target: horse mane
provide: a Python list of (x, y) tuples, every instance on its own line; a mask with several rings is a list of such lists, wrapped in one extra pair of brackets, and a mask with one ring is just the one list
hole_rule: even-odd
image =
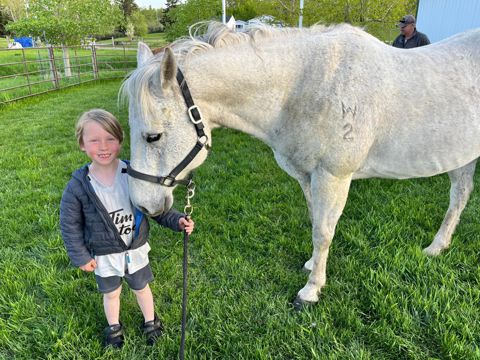
[(144, 119), (154, 118), (155, 103), (153, 97), (149, 96), (149, 87), (152, 77), (158, 74), (159, 65), (162, 61), (165, 48), (170, 47), (175, 55), (177, 61), (180, 66), (184, 66), (191, 57), (212, 49), (232, 46), (246, 42), (256, 49), (261, 42), (281, 37), (297, 37), (333, 33), (351, 33), (363, 36), (367, 34), (360, 28), (345, 24), (328, 25), (317, 24), (307, 28), (279, 28), (261, 24), (251, 26), (244, 32), (235, 32), (231, 30), (222, 23), (215, 21), (207, 21), (194, 24), (189, 29), (189, 36), (181, 38), (166, 46), (152, 50), (154, 56), (141, 67), (130, 73), (120, 88), (119, 97), (119, 102), (124, 103), (127, 98), (133, 99), (139, 104)]
[(350, 32), (360, 34), (366, 34), (362, 29), (346, 24), (324, 25), (320, 24), (316, 24), (308, 28), (297, 28), (289, 27), (283, 28), (275, 27), (263, 24), (256, 24), (248, 27), (246, 31), (242, 32), (236, 32), (232, 31), (223, 24), (215, 21), (198, 22), (189, 28), (189, 36), (174, 41), (170, 46), (176, 56), (177, 60), (181, 65), (186, 63), (189, 57), (216, 48), (227, 47), (243, 43), (248, 43), (255, 47), (261, 42), (280, 37), (296, 37), (314, 35), (333, 32)]

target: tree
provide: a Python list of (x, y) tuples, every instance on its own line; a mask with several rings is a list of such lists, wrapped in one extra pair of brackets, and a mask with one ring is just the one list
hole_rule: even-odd
[[(396, 22), (405, 14), (416, 12), (417, 0), (338, 0), (334, 1), (330, 0), (304, 0), (303, 23), (306, 27), (318, 23), (328, 24), (341, 23), (349, 23), (353, 25), (365, 27), (366, 30), (381, 38), (385, 37), (385, 32), (391, 30)], [(263, 6), (264, 13), (272, 15), (286, 24), (290, 26), (297, 26), (299, 14), (299, 6), (300, 0), (259, 0), (256, 6)], [(237, 2), (244, 2), (249, 0), (230, 0)]]
[[(318, 23), (330, 24), (347, 22), (357, 26), (361, 26), (371, 33), (381, 38), (388, 37), (386, 33), (392, 29), (397, 21), (404, 15), (410, 13), (415, 14), (417, 0), (304, 0), (303, 25), (308, 26)], [(227, 0), (227, 14), (232, 15), (237, 19), (249, 20), (260, 15), (270, 15), (288, 26), (298, 26), (300, 0)], [(184, 4), (180, 4), (169, 10), (168, 14), (170, 21), (166, 27), (167, 39), (172, 40), (188, 33), (188, 27), (196, 22), (214, 19), (221, 20), (221, 8), (219, 0), (186, 0)]]
[(134, 31), (135, 35), (142, 37), (146, 35), (148, 32), (148, 25), (145, 17), (141, 11), (137, 11), (132, 14), (130, 20), (134, 27)]
[(174, 20), (172, 17), (172, 13), (176, 10), (175, 9), (179, 4), (179, 0), (167, 0), (163, 12), (160, 22), (163, 26), (165, 28), (169, 27), (173, 24)]
[(385, 38), (385, 32), (393, 28), (395, 23), (405, 14), (415, 14), (416, 10), (416, 0), (399, 0), (395, 1), (387, 0), (341, 0), (337, 1), (323, 0), (311, 1), (305, 0), (304, 19), (305, 24), (310, 25), (318, 22), (325, 23), (337, 23), (344, 22), (363, 27), (371, 33), (381, 38)]
[(125, 19), (132, 16), (134, 12), (138, 11), (139, 9), (138, 5), (136, 4), (134, 0), (115, 0), (115, 3), (119, 5), (123, 13)]
[(50, 44), (55, 45), (62, 45), (64, 52), (65, 72), (66, 76), (71, 76), (70, 69), (68, 52), (64, 46), (69, 45), (79, 45), (85, 38), (97, 35), (104, 35), (112, 32), (121, 19), (121, 14), (118, 7), (114, 5), (108, 0), (29, 0), (29, 15), (15, 22), (7, 24), (7, 29), (19, 36), (29, 36), (38, 37)]
[(5, 25), (12, 20), (7, 14), (6, 12), (2, 11), (2, 9), (0, 6), (0, 35), (4, 35), (5, 33)]
[(139, 8), (137, 4), (136, 4), (134, 0), (115, 0), (115, 4), (117, 4), (121, 10), (123, 15), (123, 22), (124, 23), (119, 26), (120, 32), (125, 33), (126, 33), (126, 28), (124, 24), (127, 24), (133, 13), (139, 10)]
[(140, 9), (141, 14), (144, 16), (147, 23), (149, 33), (161, 31), (163, 27), (159, 20), (161, 15), (162, 9), (152, 9), (151, 7), (148, 9)]
[(12, 20), (15, 21), (19, 20), (20, 18), (24, 16), (26, 9), (26, 5), (24, 0), (0, 0), (0, 8), (3, 15), (3, 16)]
[(165, 30), (167, 35), (167, 39), (171, 41), (181, 36), (187, 35), (189, 26), (198, 22), (208, 20), (220, 20), (223, 12), (218, 0), (189, 0), (184, 4), (180, 4), (170, 10), (173, 21)]
[(79, 45), (83, 39), (97, 35), (104, 35), (112, 32), (114, 28), (120, 21), (120, 13), (117, 7), (112, 5), (109, 0), (30, 0), (29, 5), (29, 15), (17, 21), (7, 25), (8, 29), (18, 35), (39, 37), (51, 44), (62, 45)]
[(227, 4), (227, 11), (228, 15), (232, 15), (238, 20), (248, 21), (249, 20), (265, 14), (270, 14), (270, 11), (265, 8), (269, 6), (267, 2), (260, 2), (256, 0), (230, 0)]
[(129, 41), (133, 41), (133, 40), (135, 33), (135, 28), (133, 23), (131, 22), (127, 22), (125, 34), (127, 37)]

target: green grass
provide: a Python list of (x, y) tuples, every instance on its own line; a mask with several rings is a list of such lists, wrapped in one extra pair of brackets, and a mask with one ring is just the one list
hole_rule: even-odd
[[(134, 38), (132, 43), (135, 48), (138, 41), (142, 41), (149, 45), (151, 48), (160, 47), (166, 45), (167, 43), (166, 37), (164, 33), (151, 33), (142, 37), (138, 37)], [(101, 40), (96, 42), (97, 44), (112, 45), (112, 40), (107, 38), (106, 40)], [(119, 38), (115, 38), (115, 42), (131, 42), (127, 37), (121, 37)]]
[[(92, 52), (89, 48), (75, 47), (68, 48), (71, 74), (67, 77), (63, 58), (64, 54), (60, 47), (55, 47), (53, 53), (55, 66), (58, 77), (58, 83), (54, 83), (51, 69), (50, 55), (47, 48), (29, 48), (13, 50), (0, 50), (0, 103), (6, 102), (26, 96), (90, 81), (95, 79), (92, 56)], [(136, 49), (130, 49), (120, 46), (115, 48), (101, 47), (96, 47), (97, 75), (99, 79), (118, 78), (124, 78), (136, 65)]]
[[(289, 304), (307, 279), (300, 269), (311, 253), (310, 228), (306, 207), (299, 186), (276, 166), (269, 147), (248, 136), (225, 128), (213, 132), (213, 150), (205, 163), (195, 174), (197, 186), (193, 213), (197, 226), (190, 243), (189, 293), (186, 359), (480, 359), (480, 270), (478, 263), (480, 250), (479, 201), (478, 192), (474, 192), (448, 251), (436, 259), (422, 256), (421, 249), (429, 244), (441, 222), (448, 203), (448, 176), (401, 181), (371, 179), (354, 182), (330, 252), (327, 274), (328, 279), (318, 305), (296, 313)], [(166, 335), (152, 348), (146, 347), (139, 328), (141, 315), (131, 292), (123, 288), (121, 318), (126, 328), (126, 346), (120, 351), (103, 351), (100, 334), (105, 324), (101, 298), (92, 275), (71, 267), (57, 226), (61, 193), (72, 172), (87, 160), (74, 141), (74, 125), (81, 112), (101, 106), (117, 115), (127, 130), (127, 111), (116, 107), (118, 80), (77, 87), (3, 106), (0, 113), (0, 216), (2, 223), (0, 243), (0, 359), (173, 359), (177, 357), (180, 334), (182, 236), (152, 224), (151, 241), (151, 262), (156, 279), (152, 285), (158, 313), (166, 325)], [(178, 188), (176, 208), (183, 208), (183, 190)], [(122, 156), (128, 159), (128, 139)]]

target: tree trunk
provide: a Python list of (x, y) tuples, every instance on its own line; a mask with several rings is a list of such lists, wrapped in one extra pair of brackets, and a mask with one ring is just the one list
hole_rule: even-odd
[(70, 61), (69, 50), (67, 46), (62, 45), (63, 61), (64, 65), (64, 69), (65, 77), (67, 77), (67, 78), (72, 76)]

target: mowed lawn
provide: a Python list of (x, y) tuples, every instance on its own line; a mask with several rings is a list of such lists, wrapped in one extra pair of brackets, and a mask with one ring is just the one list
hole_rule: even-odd
[[(227, 129), (220, 129), (213, 132), (213, 148), (207, 162), (194, 173), (197, 186), (193, 215), (197, 226), (190, 243), (188, 317), (186, 347), (186, 359), (480, 359), (480, 252), (479, 191), (475, 190), (454, 236), (451, 248), (437, 258), (426, 258), (421, 252), (433, 239), (448, 206), (449, 190), (448, 176), (402, 181), (373, 179), (354, 182), (331, 248), (327, 272), (328, 280), (317, 305), (296, 313), (290, 304), (308, 277), (301, 269), (311, 253), (310, 222), (302, 193), (297, 183), (278, 168), (268, 147), (249, 136)], [(101, 296), (97, 291), (93, 275), (84, 273), (70, 265), (59, 231), (59, 204), (62, 191), (72, 172), (88, 160), (79, 150), (74, 137), (74, 123), (83, 111), (98, 107), (105, 108), (118, 116), (128, 133), (126, 109), (117, 107), (118, 80), (80, 86), (30, 99), (0, 108), (0, 351), (0, 359), (177, 359), (180, 340), (182, 261), (182, 235), (152, 224), (151, 239), (151, 262), (156, 279), (152, 285), (158, 314), (166, 326), (165, 336), (153, 347), (147, 347), (140, 331), (141, 315), (132, 293), (124, 285), (121, 317), (126, 333), (126, 344), (121, 351), (103, 350), (101, 333), (105, 325)], [(176, 189), (176, 208), (183, 209), (184, 189)], [(121, 155), (128, 159), (128, 136)]]

